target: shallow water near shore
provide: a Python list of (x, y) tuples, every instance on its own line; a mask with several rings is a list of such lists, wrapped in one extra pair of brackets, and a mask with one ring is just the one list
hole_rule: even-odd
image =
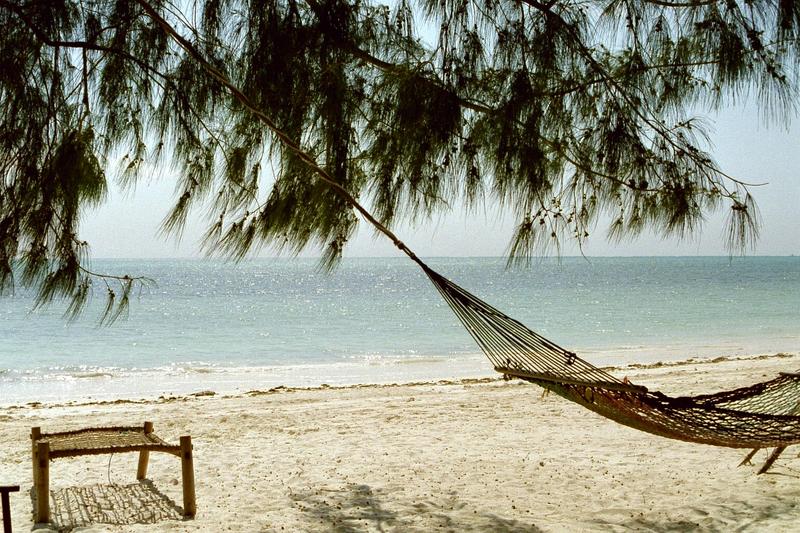
[[(152, 397), (205, 390), (236, 392), (280, 386), (305, 386), (400, 382), (493, 375), (491, 367), (418, 267), (401, 258), (347, 259), (332, 273), (320, 272), (314, 259), (263, 259), (234, 264), (221, 261), (171, 260), (94, 261), (93, 270), (118, 274), (147, 275), (158, 282), (132, 300), (129, 317), (110, 327), (97, 327), (96, 320), (104, 303), (101, 290), (79, 321), (67, 325), (62, 316), (63, 304), (32, 312), (34, 296), (22, 290), (0, 300), (0, 404), (31, 401)], [(512, 317), (598, 365), (617, 365), (725, 355), (732, 356), (800, 351), (800, 257), (693, 257), (687, 258), (564, 258), (534, 262), (530, 267), (507, 270), (503, 258), (430, 258), (431, 266)]]

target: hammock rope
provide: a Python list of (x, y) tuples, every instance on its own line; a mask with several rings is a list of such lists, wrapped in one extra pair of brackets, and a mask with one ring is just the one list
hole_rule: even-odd
[(691, 397), (672, 397), (620, 379), (580, 358), (574, 353), (559, 346), (526, 327), (434, 271), (418, 260), (428, 277), (460, 321), (492, 363), (496, 371), (537, 384), (616, 422), (650, 433), (678, 440), (737, 448), (783, 447), (800, 442), (800, 374), (785, 373), (770, 381), (721, 393)]

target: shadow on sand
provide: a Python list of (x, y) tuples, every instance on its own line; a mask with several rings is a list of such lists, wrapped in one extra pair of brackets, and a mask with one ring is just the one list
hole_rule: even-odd
[[(162, 493), (148, 480), (125, 485), (113, 484), (101, 484), (86, 486), (62, 488), (51, 492), (51, 519), (50, 528), (63, 532), (68, 532), (76, 528), (97, 524), (125, 525), (134, 524), (151, 524), (166, 520), (183, 520), (182, 509), (172, 500)], [(31, 490), (32, 502), (34, 497)]]
[[(593, 520), (584, 523), (591, 525), (587, 529), (602, 531), (628, 531), (658, 533), (682, 533), (688, 531), (696, 531), (725, 533), (733, 531), (767, 531), (766, 523), (774, 523), (776, 517), (785, 520), (786, 524), (796, 523), (796, 518), (800, 515), (795, 491), (790, 491), (783, 497), (777, 497), (752, 501), (742, 499), (713, 502), (708, 500), (705, 507), (691, 506), (681, 509), (679, 517), (663, 517), (655, 518), (646, 514), (624, 518), (596, 516)], [(790, 530), (796, 529), (792, 525)]]
[(393, 531), (436, 531), (481, 532), (490, 531), (500, 533), (542, 533), (541, 529), (531, 524), (505, 518), (489, 513), (469, 512), (464, 504), (453, 502), (438, 506), (430, 502), (420, 502), (398, 512), (386, 509), (385, 505), (391, 498), (363, 484), (349, 484), (338, 488), (310, 488), (303, 492), (291, 491), (290, 496), (296, 508), (305, 514), (309, 530), (332, 531), (343, 533), (370, 531), (388, 532)]

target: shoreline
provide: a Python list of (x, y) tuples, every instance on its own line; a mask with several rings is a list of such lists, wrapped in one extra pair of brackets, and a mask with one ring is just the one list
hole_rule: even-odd
[[(31, 530), (30, 427), (39, 426), (46, 432), (90, 427), (132, 425), (152, 420), (157, 434), (171, 444), (184, 434), (193, 436), (198, 513), (195, 520), (181, 520), (179, 509), (182, 500), (179, 463), (167, 454), (151, 454), (148, 482), (136, 483), (136, 453), (54, 460), (50, 468), (55, 528), (91, 533), (305, 531), (455, 531), (574, 532), (699, 530), (704, 531), (795, 531), (800, 517), (800, 461), (794, 448), (783, 454), (769, 475), (755, 476), (768, 451), (760, 451), (750, 466), (736, 467), (748, 450), (691, 444), (659, 437), (621, 426), (531, 384), (492, 378), (338, 387), (275, 388), (235, 395), (202, 395), (149, 400), (27, 406), (0, 409), (0, 469), (4, 483), (19, 484), (23, 490), (10, 501), (15, 530)], [(672, 394), (714, 392), (763, 381), (797, 366), (799, 356), (777, 354), (621, 368), (633, 382)]]
[[(182, 394), (164, 395), (157, 397), (74, 400), (59, 402), (41, 402), (37, 401), (18, 403), (0, 404), (0, 410), (4, 409), (15, 410), (28, 408), (41, 409), (63, 407), (78, 407), (128, 404), (135, 405), (161, 404), (188, 400), (193, 398), (214, 397), (222, 399), (253, 397), (281, 393), (324, 391), (342, 391), (362, 389), (379, 389), (403, 387), (415, 387), (483, 384), (505, 381), (501, 375), (493, 372), (490, 375), (447, 379), (370, 383), (360, 383), (341, 385), (322, 384), (313, 386), (294, 386), (278, 385), (265, 389), (252, 389), (244, 391), (222, 392), (200, 387), (199, 390)], [(682, 360), (668, 360), (651, 363), (632, 363), (624, 365), (598, 367), (602, 370), (613, 373), (625, 373), (661, 369), (670, 369), (691, 366), (714, 365), (726, 363), (799, 358), (800, 354), (779, 352), (774, 354), (759, 354), (735, 356), (693, 357)]]
[[(113, 328), (98, 328), (94, 314), (102, 312), (102, 301), (95, 301), (81, 320), (65, 324), (58, 304), (30, 314), (34, 296), (21, 294), (0, 300), (0, 329), (5, 333), (0, 350), (0, 403), (156, 398), (162, 395), (184, 395), (206, 389), (227, 393), (284, 386), (295, 387), (405, 382), (490, 376), (493, 371), (472, 338), (416, 265), (397, 259), (344, 262), (334, 275), (323, 274), (307, 262), (243, 263), (230, 268), (212, 263), (134, 261), (125, 264), (160, 280), (158, 288), (141, 294), (127, 320), (117, 322)], [(434, 260), (432, 266), (526, 326), (598, 367), (708, 357), (800, 351), (796, 317), (800, 302), (798, 261), (785, 259), (739, 260), (633, 258), (596, 261), (569, 260), (522, 269), (508, 269), (485, 257)]]

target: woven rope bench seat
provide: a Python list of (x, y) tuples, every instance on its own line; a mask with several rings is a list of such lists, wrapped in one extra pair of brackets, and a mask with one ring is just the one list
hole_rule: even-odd
[(50, 521), (49, 462), (55, 459), (90, 455), (138, 452), (139, 457), (137, 472), (137, 480), (143, 480), (146, 476), (150, 452), (161, 452), (180, 457), (183, 488), (183, 514), (192, 518), (196, 513), (195, 488), (191, 436), (182, 436), (178, 445), (169, 444), (155, 434), (152, 422), (145, 422), (142, 426), (109, 427), (91, 428), (53, 433), (43, 433), (39, 427), (35, 427), (31, 430), (33, 474), (35, 498), (35, 514), (37, 523), (46, 523)]
[(170, 453), (179, 457), (181, 449), (179, 445), (170, 445), (152, 432), (146, 433), (143, 426), (136, 427), (114, 427), (94, 428), (58, 433), (42, 434), (36, 442), (49, 442), (50, 459), (88, 455), (145, 451), (153, 451)]

